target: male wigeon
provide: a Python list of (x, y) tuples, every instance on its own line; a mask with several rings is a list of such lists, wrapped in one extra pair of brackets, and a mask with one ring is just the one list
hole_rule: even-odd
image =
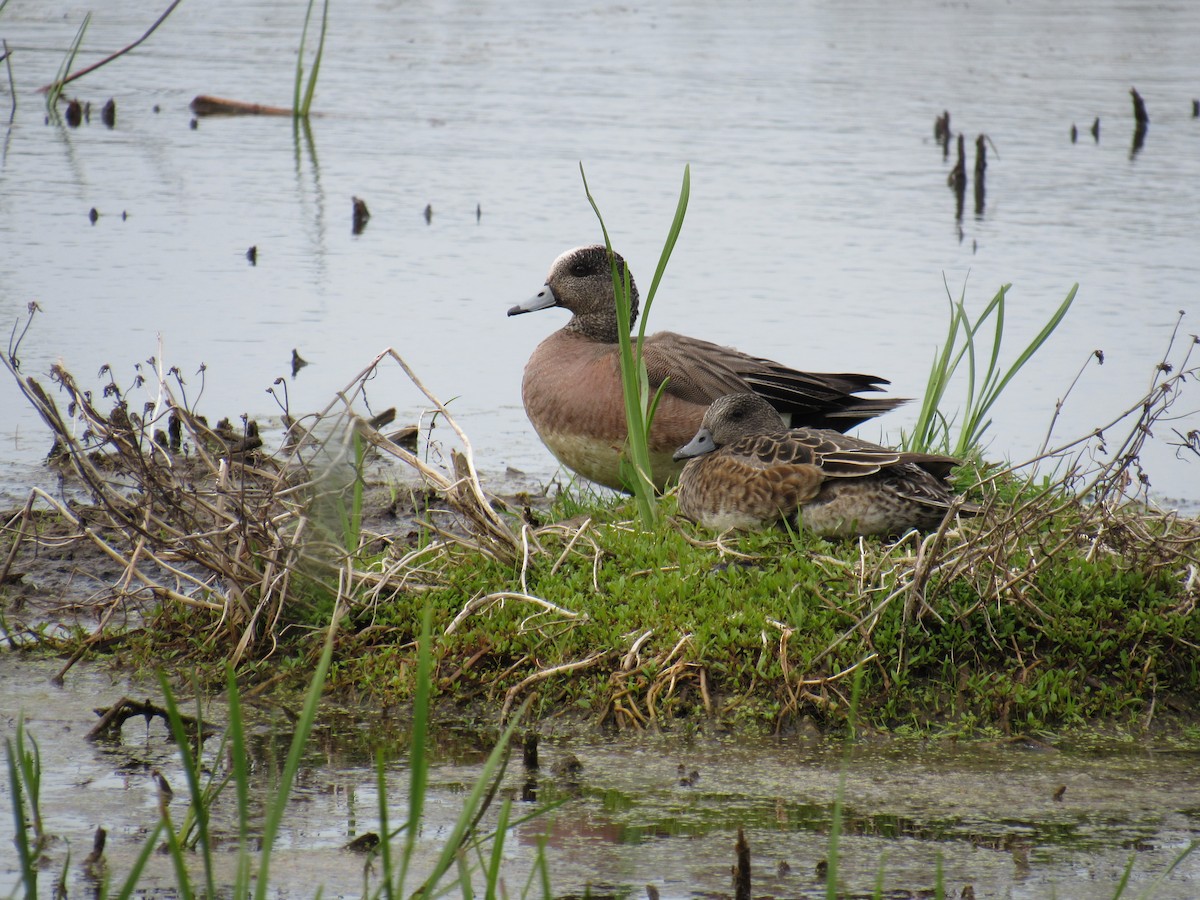
[[(824, 536), (899, 535), (911, 529), (936, 530), (956, 499), (944, 478), (958, 461), (950, 457), (893, 450), (827, 429), (787, 428), (776, 411), (764, 399), (750, 392), (721, 397), (710, 406), (695, 437), (675, 453), (676, 460), (686, 460), (677, 494), (680, 514), (715, 530), (763, 528), (785, 521)], [(979, 506), (958, 502), (958, 513), (967, 516), (979, 514)]]
[[(540, 343), (525, 367), (522, 388), (525, 409), (540, 438), (562, 464), (590, 480), (614, 488), (622, 488), (621, 455), (627, 436), (619, 362), (618, 322), (609, 256), (603, 245), (571, 249), (554, 261), (544, 286), (533, 298), (508, 310), (510, 316), (558, 306), (573, 312), (570, 322)], [(723, 395), (751, 391), (764, 396), (791, 424), (844, 430), (898, 406), (903, 400), (858, 397), (857, 392), (882, 390), (887, 381), (875, 376), (847, 373), (832, 374), (803, 372), (723, 346), (668, 331), (646, 336), (643, 352), (652, 392), (667, 382), (652, 422), (649, 440), (654, 482), (660, 489), (677, 477), (683, 466), (673, 459), (673, 451), (694, 435), (711, 403)], [(630, 277), (631, 326), (638, 312), (638, 290)], [(620, 276), (624, 278), (625, 261), (614, 253)]]

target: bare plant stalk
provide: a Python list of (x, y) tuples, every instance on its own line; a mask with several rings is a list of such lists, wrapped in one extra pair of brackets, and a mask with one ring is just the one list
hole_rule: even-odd
[(129, 45), (101, 60), (45, 85), (38, 89), (38, 93), (48, 93), (53, 90), (60, 91), (67, 84), (90, 73), (134, 49), (146, 40), (166, 19), (183, 0), (174, 0), (166, 10), (141, 37)]

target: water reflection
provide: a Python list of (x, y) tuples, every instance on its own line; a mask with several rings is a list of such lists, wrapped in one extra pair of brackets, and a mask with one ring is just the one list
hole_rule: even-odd
[[(625, 896), (651, 882), (667, 897), (727, 890), (736, 833), (744, 829), (754, 861), (754, 888), (794, 896), (824, 896), (820, 864), (827, 856), (836, 803), (841, 804), (843, 890), (870, 893), (882, 867), (889, 890), (928, 889), (939, 859), (955, 895), (969, 882), (981, 896), (1021, 896), (1015, 886), (1026, 883), (1034, 896), (1061, 895), (1085, 866), (1100, 895), (1110, 896), (1132, 856), (1134, 884), (1145, 884), (1163, 872), (1200, 823), (1195, 755), (1120, 745), (1072, 753), (1036, 745), (941, 742), (845, 745), (835, 742), (629, 735), (616, 742), (578, 732), (544, 741), (543, 762), (535, 770), (513, 763), (484, 824), (494, 823), (500, 801), (511, 796), (521, 807), (512, 817), (561, 804), (544, 816), (513, 826), (503, 861), (509, 886), (529, 877), (533, 846), (547, 845), (551, 885), (558, 896), (603, 883)], [(107, 830), (109, 871), (127, 873), (157, 813), (156, 771), (173, 787), (172, 814), (180, 818), (187, 801), (177, 754), (162, 723), (130, 720), (116, 743), (88, 744), (82, 734), (97, 699), (150, 693), (154, 688), (116, 683), (105, 669), (80, 663), (59, 690), (48, 684), (59, 663), (0, 656), (0, 716), (9, 721), (23, 708), (28, 731), (39, 740), (42, 760), (42, 803), (47, 829), (79, 848), (91, 847), (97, 825)], [(292, 802), (285, 813), (273, 875), (280, 896), (311, 896), (318, 884), (328, 893), (358, 893), (363, 884), (363, 857), (342, 850), (353, 839), (380, 829), (377, 760), (381, 758), (390, 817), (398, 822), (407, 806), (409, 733), (402, 718), (382, 709), (368, 720), (350, 710), (323, 715), (301, 764)], [(496, 736), (463, 728), (434, 728), (430, 786), (416, 863), (439, 852)], [(290, 750), (292, 722), (276, 711), (247, 704), (247, 757), (254, 823), (261, 823), (268, 789), (277, 782)], [(237, 818), (230, 795), (214, 800), (212, 822), (221, 872), (236, 848)], [(1193, 897), (1200, 861), (1189, 857), (1154, 891), (1156, 900)], [(148, 891), (175, 884), (170, 862), (155, 854), (142, 883)], [(205, 752), (205, 778), (220, 777), (228, 762), (216, 757), (221, 740), (209, 740)], [(0, 891), (14, 883), (13, 860), (0, 856)], [(0, 842), (11, 841), (12, 816), (0, 816)], [(72, 865), (69, 885), (86, 884), (86, 873)], [(205, 717), (220, 720), (221, 707), (205, 703)], [(532, 783), (536, 799), (520, 799)]]

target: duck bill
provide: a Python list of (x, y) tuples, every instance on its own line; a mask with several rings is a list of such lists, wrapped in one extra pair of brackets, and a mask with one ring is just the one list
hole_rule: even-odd
[(678, 461), (703, 455), (717, 449), (711, 432), (706, 428), (701, 428), (689, 443), (676, 450), (673, 455), (673, 460)]
[(558, 305), (558, 300), (551, 287), (547, 283), (537, 294), (525, 301), (510, 308), (507, 313), (508, 317), (536, 311), (553, 307)]

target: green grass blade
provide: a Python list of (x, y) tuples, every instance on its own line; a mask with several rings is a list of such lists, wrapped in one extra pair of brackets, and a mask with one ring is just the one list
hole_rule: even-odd
[(458, 818), (429, 876), (417, 893), (423, 896), (430, 895), (445, 873), (453, 866), (458, 855), (486, 806), (485, 798), (493, 795), (508, 759), (512, 735), (523, 717), (528, 701), (513, 717), (490, 754), (463, 805)]
[(25, 897), (33, 900), (37, 899), (37, 872), (36, 861), (32, 858), (28, 835), (29, 823), (25, 815), (23, 786), (19, 771), (18, 755), (23, 749), (20, 745), (20, 722), (19, 718), (17, 747), (9, 738), (5, 738), (6, 757), (8, 766), (14, 823), (14, 842), (17, 848), (22, 880), (25, 890)]
[(504, 839), (507, 831), (511, 808), (511, 798), (505, 800), (501, 807), (494, 837), (492, 841), (492, 851), (486, 877), (486, 900), (497, 900), (497, 886), (499, 882), (500, 868), (503, 856)]
[[(618, 316), (618, 348), (627, 425), (626, 457), (628, 464), (627, 485), (634, 496), (640, 519), (646, 527), (652, 526), (656, 517), (656, 505), (648, 447), (649, 427), (641, 397), (649, 391), (644, 366), (639, 366), (634, 357), (630, 332), (632, 328), (629, 268), (626, 264), (624, 275), (618, 273), (610, 237), (597, 203), (591, 192), (582, 163), (580, 170), (587, 198), (600, 223), (605, 244), (609, 255)], [(641, 329), (645, 327), (646, 318), (643, 314)]]
[(47, 92), (46, 103), (47, 110), (53, 115), (57, 116), (57, 104), (64, 86), (64, 81), (70, 73), (76, 55), (81, 45), (91, 18), (90, 10), (85, 16), (81, 25), (57, 73), (54, 81)]
[(228, 732), (231, 744), (233, 771), (238, 813), (239, 851), (236, 874), (235, 896), (245, 897), (249, 890), (250, 878), (249, 775), (246, 763), (247, 757), (243, 716), (235, 671), (231, 665), (227, 667), (227, 696), (229, 708)]
[[(172, 691), (164, 673), (160, 671), (158, 677), (169, 719), (172, 735), (178, 748), (190, 799), (191, 813), (195, 818), (197, 826), (208, 896), (216, 896), (216, 890), (209, 831), (208, 802), (199, 782), (199, 764), (191, 749), (191, 740), (184, 725)], [(168, 836), (168, 840), (172, 855), (184, 852), (172, 827)], [(175, 859), (177, 871), (182, 870), (181, 878), (186, 878), (186, 865)]]
[(587, 198), (600, 223), (606, 247), (609, 253), (618, 315), (618, 349), (628, 434), (622, 470), (627, 487), (634, 496), (640, 520), (647, 527), (652, 526), (656, 518), (657, 499), (648, 444), (651, 425), (665, 382), (658, 386), (658, 393), (652, 398), (649, 379), (641, 353), (651, 308), (667, 264), (679, 237), (690, 197), (690, 167), (686, 165), (681, 190), (674, 217), (649, 290), (645, 296), (639, 325), (636, 353), (630, 333), (633, 328), (628, 265), (623, 276), (617, 270), (610, 236), (581, 164), (580, 169)]
[(542, 890), (542, 900), (551, 900), (553, 893), (551, 887), (548, 868), (548, 864), (545, 851), (546, 845), (546, 839), (543, 837), (538, 840), (537, 853), (535, 859), (535, 870), (538, 874), (540, 886)]
[(300, 117), (308, 119), (319, 74), (327, 32), (329, 0), (324, 0), (319, 39), (311, 70), (308, 77), (304, 98), (300, 107)]
[(1195, 839), (1176, 856), (1169, 865), (1144, 891), (1140, 892), (1139, 896), (1148, 900), (1156, 896), (1159, 888), (1169, 878), (1171, 874), (1183, 861), (1200, 847), (1200, 839)]
[(683, 180), (675, 214), (645, 301), (639, 332), (639, 345), (644, 336), (650, 309), (669, 260), (677, 242), (686, 213), (690, 196), (690, 164), (686, 164), (684, 172)]
[[(954, 455), (965, 456), (979, 447), (982, 437), (990, 423), (985, 417), (1010, 382), (1031, 358), (1037, 353), (1057, 328), (1071, 307), (1078, 291), (1078, 284), (1075, 284), (1044, 326), (1002, 376), (987, 383), (974, 408), (969, 409), (958, 443), (954, 449)], [(999, 304), (1000, 313), (993, 357), (993, 366), (998, 352), (1003, 318), (1003, 296), (1010, 286), (1004, 285), (992, 304)]]
[(164, 829), (164, 823), (160, 820), (147, 837), (125, 880), (116, 895), (116, 900), (128, 900), (137, 889), (138, 883), (151, 855), (155, 852), (160, 837)]
[(459, 885), (461, 896), (466, 900), (472, 900), (473, 896), (470, 873), (470, 869), (464, 853), (461, 850), (456, 857), (456, 861), (459, 877)]
[(255, 898), (263, 900), (269, 892), (269, 880), (270, 864), (273, 847), (303, 753), (313, 727), (317, 710), (332, 657), (334, 639), (341, 610), (335, 610), (327, 632), (324, 647), (305, 699), (301, 714), (297, 722), (289, 752), (276, 793), (268, 806), (262, 834), (262, 848), (255, 886)]
[(382, 869), (382, 885), (384, 896), (390, 900), (395, 898), (392, 881), (392, 862), (390, 842), (391, 838), (388, 813), (388, 802), (386, 782), (386, 766), (383, 751), (380, 747), (376, 753), (376, 784), (379, 820), (380, 845), (378, 851), (380, 856)]
[(160, 818), (160, 824), (164, 831), (167, 852), (176, 874), (176, 890), (179, 896), (187, 900), (194, 895), (184, 855), (185, 851), (179, 839), (170, 815), (169, 806), (170, 798), (159, 788), (158, 798)]
[(429, 764), (426, 751), (431, 701), (432, 679), (432, 607), (426, 606), (423, 614), (418, 650), (416, 693), (413, 709), (413, 723), (409, 754), (410, 782), (409, 805), (406, 834), (395, 893), (401, 896), (405, 895), (404, 886), (419, 830), (427, 784)]
[(353, 557), (358, 551), (360, 546), (362, 525), (362, 515), (365, 485), (364, 472), (367, 445), (361, 434), (356, 432), (353, 436), (354, 458), (354, 478), (351, 488), (350, 510), (346, 511), (339, 496), (338, 504), (341, 512), (343, 535), (343, 546), (348, 556)]
[(1118, 900), (1124, 894), (1125, 890), (1128, 885), (1132, 872), (1136, 856), (1131, 855), (1123, 872), (1122, 877), (1118, 883), (1114, 896), (1114, 900)]

